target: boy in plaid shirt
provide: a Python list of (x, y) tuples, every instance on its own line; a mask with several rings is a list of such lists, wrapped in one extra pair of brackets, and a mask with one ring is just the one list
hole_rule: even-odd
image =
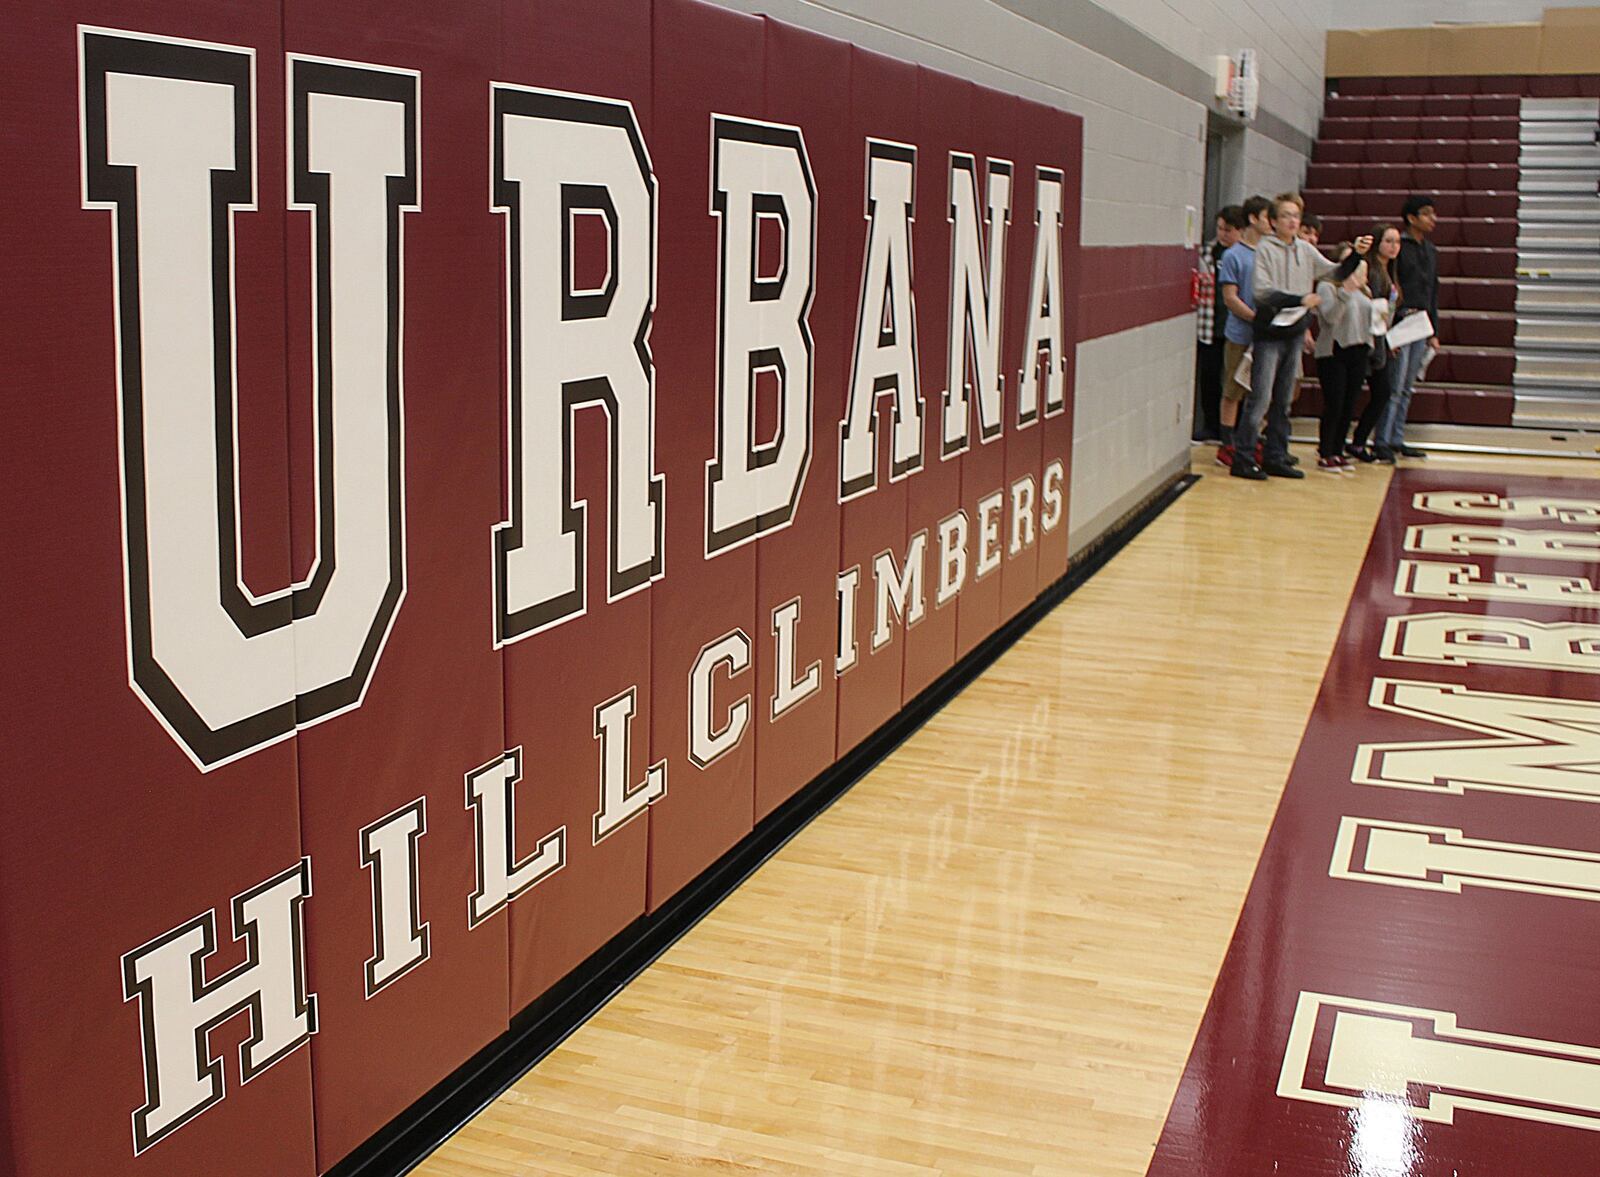
[(1199, 268), (1199, 296), (1197, 310), (1197, 376), (1199, 391), (1200, 415), (1194, 436), (1195, 441), (1222, 441), (1220, 418), (1224, 353), (1223, 327), (1228, 313), (1216, 278), (1217, 270), (1223, 254), (1238, 241), (1247, 222), (1240, 206), (1231, 204), (1220, 211), (1216, 219), (1216, 238), (1201, 249)]

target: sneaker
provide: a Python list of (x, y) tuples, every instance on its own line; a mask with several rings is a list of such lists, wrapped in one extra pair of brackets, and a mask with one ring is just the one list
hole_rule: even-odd
[(1291, 453), (1285, 454), (1285, 459), (1288, 465), (1293, 466), (1299, 466), (1300, 464), (1298, 457)]
[(1339, 455), (1334, 458), (1340, 469), (1344, 471), (1354, 471), (1354, 464), (1348, 456), (1343, 455)]
[(1234, 449), (1232, 445), (1225, 443), (1219, 447), (1216, 453), (1216, 461), (1218, 465), (1225, 467), (1231, 467), (1233, 462), (1234, 454)]
[(1254, 459), (1257, 464), (1261, 464), (1264, 460), (1264, 442), (1258, 442), (1255, 451)]
[(1371, 446), (1364, 445), (1353, 445), (1347, 448), (1346, 452), (1349, 457), (1363, 463), (1371, 463), (1376, 461), (1376, 455)]
[(1428, 456), (1425, 451), (1416, 448), (1408, 445), (1402, 444), (1396, 452), (1401, 456), (1413, 459), (1424, 459)]
[(1258, 464), (1246, 458), (1236, 456), (1231, 465), (1231, 476), (1256, 481), (1265, 481), (1268, 476)]
[(1274, 460), (1263, 464), (1260, 468), (1267, 476), (1290, 479), (1304, 479), (1305, 473), (1286, 462), (1282, 462)]
[(1396, 465), (1396, 458), (1394, 452), (1385, 447), (1378, 447), (1375, 451), (1374, 459), (1377, 463), (1389, 465)]
[(1317, 463), (1317, 468), (1321, 471), (1332, 472), (1336, 473), (1342, 469), (1343, 464), (1339, 458), (1326, 456), (1319, 456)]

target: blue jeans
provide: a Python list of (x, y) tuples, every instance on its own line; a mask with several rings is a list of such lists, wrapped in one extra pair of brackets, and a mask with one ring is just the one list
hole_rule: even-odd
[(1430, 338), (1408, 344), (1391, 358), (1391, 395), (1379, 419), (1374, 436), (1374, 445), (1380, 448), (1397, 452), (1404, 443), (1403, 435), (1406, 418), (1415, 383), (1421, 374), (1423, 356), (1434, 341)]
[(1241, 409), (1233, 440), (1236, 456), (1253, 461), (1264, 413), (1265, 417), (1264, 462), (1282, 464), (1287, 460), (1290, 431), (1289, 416), (1296, 377), (1299, 373), (1303, 336), (1297, 332), (1292, 338), (1277, 340), (1255, 340), (1252, 350), (1251, 390)]

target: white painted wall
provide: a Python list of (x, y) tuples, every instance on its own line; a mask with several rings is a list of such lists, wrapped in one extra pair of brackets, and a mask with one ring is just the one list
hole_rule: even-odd
[(1272, 196), (1281, 191), (1299, 189), (1304, 175), (1306, 157), (1298, 152), (1262, 135), (1248, 135), (1245, 142), (1244, 162), (1241, 197), (1253, 194)]
[[(1215, 56), (1254, 46), (1261, 61), (1262, 107), (1309, 137), (1315, 135), (1321, 112), (1325, 37), (1331, 0), (1101, 0), (1094, 21), (1108, 56), (1052, 30), (1084, 15), (1084, 0), (715, 0), (737, 10), (763, 14), (1081, 114), (1085, 120), (1083, 240), (1086, 245), (1178, 244), (1183, 240), (1186, 206), (1203, 207), (1207, 103), (1177, 88), (1196, 66), (1210, 74)], [(1071, 523), (1073, 546), (1079, 548), (1187, 461), (1193, 374), (1193, 318), (1188, 316), (1084, 344), (1079, 356)], [(1246, 130), (1241, 189), (1231, 199), (1299, 186), (1306, 160), (1300, 152), (1254, 130)], [(1155, 62), (1154, 78), (1118, 62)]]
[(1188, 469), (1194, 363), (1193, 317), (1186, 316), (1083, 342), (1078, 349), (1072, 474), (1069, 519), (1069, 548), (1074, 554), (1102, 533), (1170, 476)]
[(1332, 0), (1105, 0), (1102, 6), (1209, 72), (1214, 56), (1250, 47), (1257, 49), (1261, 66), (1263, 105), (1308, 134), (1314, 134), (1321, 110), (1325, 39)]
[(1596, 0), (1341, 0), (1333, 9), (1329, 26), (1344, 29), (1366, 28), (1425, 27), (1438, 22), (1459, 23), (1540, 22), (1544, 8), (1591, 6)]

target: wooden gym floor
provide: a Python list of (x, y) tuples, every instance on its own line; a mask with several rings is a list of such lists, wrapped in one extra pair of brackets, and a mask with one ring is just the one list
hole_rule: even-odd
[[(1046, 1174), (1139, 1177), (1149, 1164), (1314, 699), (1390, 478), (1384, 467), (1261, 485), (1228, 479), (1204, 448), (1193, 451), (1201, 481), (938, 715), (801, 834), (556, 1051), (416, 1170), (427, 1177), (586, 1174)], [(1428, 469), (1596, 477), (1600, 462), (1435, 456)]]

